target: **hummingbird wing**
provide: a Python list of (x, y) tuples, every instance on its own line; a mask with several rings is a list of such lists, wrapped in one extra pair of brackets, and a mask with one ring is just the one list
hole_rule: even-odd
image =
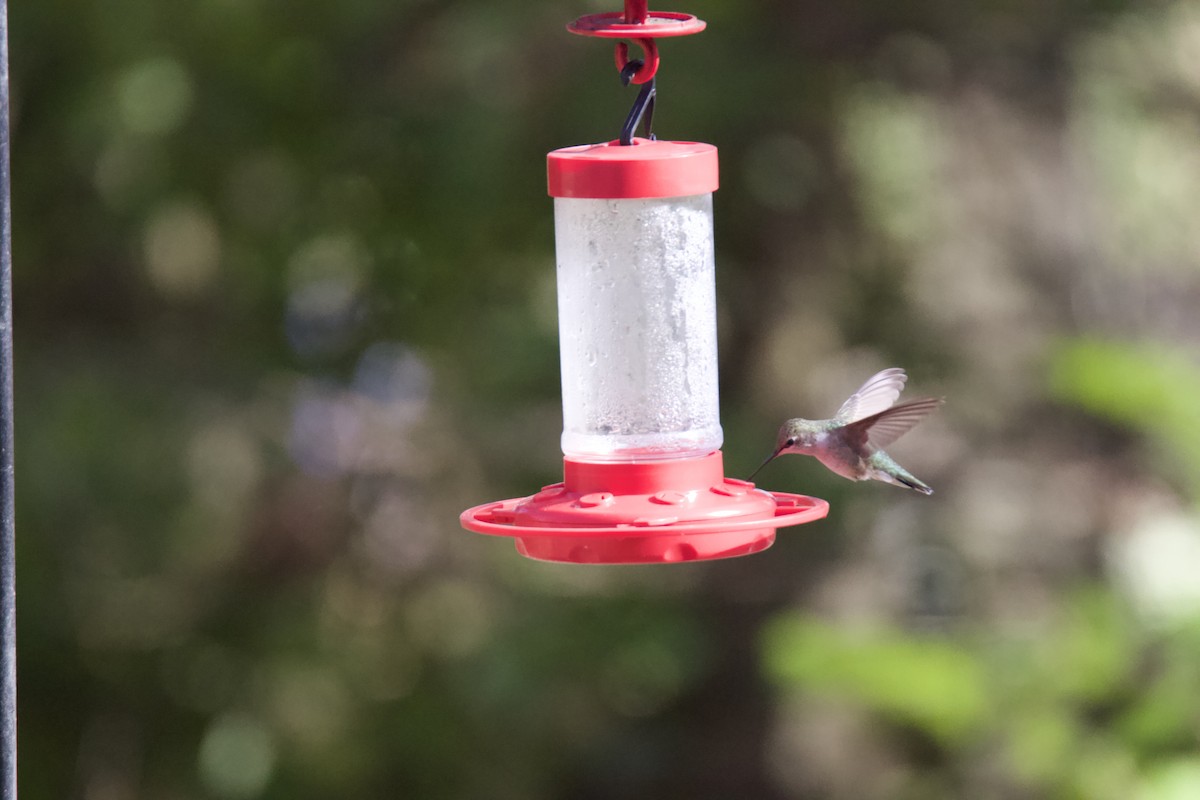
[(907, 376), (903, 368), (889, 368), (877, 373), (870, 378), (854, 393), (845, 401), (834, 417), (837, 422), (845, 424), (857, 421), (879, 413), (893, 406), (900, 394), (907, 380)]
[(876, 414), (851, 423), (846, 426), (849, 441), (859, 445), (868, 443), (877, 449), (882, 449), (898, 439), (935, 410), (944, 402), (944, 398), (924, 398), (907, 402), (894, 406)]

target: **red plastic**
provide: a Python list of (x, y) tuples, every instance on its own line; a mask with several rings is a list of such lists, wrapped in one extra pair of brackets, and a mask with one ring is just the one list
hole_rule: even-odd
[(624, 12), (610, 12), (586, 15), (567, 25), (569, 31), (578, 35), (605, 38), (666, 38), (697, 34), (706, 28), (706, 22), (686, 13), (650, 11), (646, 14), (644, 22), (627, 22)]
[[(656, 73), (660, 61), (655, 38), (675, 37), (699, 33), (705, 29), (706, 23), (693, 15), (674, 12), (647, 12), (647, 3), (639, 0), (626, 0), (624, 12), (610, 12), (583, 16), (567, 26), (568, 31), (579, 35), (606, 38), (626, 38), (634, 40), (643, 49), (645, 56), (643, 65), (632, 77), (631, 82), (635, 84), (647, 83)], [(616, 46), (615, 59), (618, 71), (623, 71), (628, 61), (628, 47), (622, 42)]]
[(459, 519), (465, 528), (479, 533), (515, 537), (518, 552), (539, 560), (579, 563), (663, 563), (732, 557), (759, 552), (774, 543), (776, 529), (824, 518), (829, 510), (826, 501), (801, 495), (766, 492), (745, 481), (724, 477), (722, 454), (718, 451), (700, 458), (624, 463), (596, 463), (564, 458), (564, 480), (528, 497), (489, 503), (466, 510)]
[(549, 194), (554, 197), (627, 199), (675, 197), (711, 193), (719, 187), (719, 176), (717, 150), (713, 145), (693, 142), (678, 142), (635, 138), (630, 146), (621, 146), (618, 141), (564, 148), (550, 152), (547, 159)]
[[(633, 40), (643, 49), (642, 66), (630, 77), (630, 82), (634, 84), (643, 84), (652, 79), (656, 73), (660, 62), (657, 46), (653, 38), (638, 38)], [(615, 46), (614, 57), (618, 72), (623, 72), (629, 61), (628, 54), (628, 47), (623, 41)]]

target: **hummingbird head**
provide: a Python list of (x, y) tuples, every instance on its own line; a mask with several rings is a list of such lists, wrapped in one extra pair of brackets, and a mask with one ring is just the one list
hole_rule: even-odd
[(749, 476), (748, 480), (753, 478), (759, 471), (778, 456), (789, 453), (811, 453), (815, 445), (816, 431), (812, 423), (807, 420), (799, 419), (792, 419), (784, 423), (779, 430), (775, 447), (771, 455)]
[(791, 419), (784, 423), (779, 430), (777, 437), (775, 456), (790, 453), (810, 453), (815, 446), (817, 429), (810, 421), (802, 419)]

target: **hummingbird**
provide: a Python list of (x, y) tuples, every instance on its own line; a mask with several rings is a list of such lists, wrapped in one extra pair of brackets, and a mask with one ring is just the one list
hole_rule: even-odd
[(927, 495), (932, 494), (933, 489), (900, 466), (882, 449), (898, 439), (942, 404), (943, 398), (925, 398), (894, 405), (907, 381), (907, 375), (902, 368), (890, 368), (881, 371), (870, 378), (844, 402), (833, 418), (823, 420), (789, 419), (780, 427), (775, 450), (747, 479), (752, 479), (765, 466), (780, 455), (794, 453), (814, 456), (833, 472), (855, 481), (872, 479), (907, 487)]

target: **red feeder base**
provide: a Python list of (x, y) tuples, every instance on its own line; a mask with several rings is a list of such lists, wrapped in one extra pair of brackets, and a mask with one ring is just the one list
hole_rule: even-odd
[(540, 560), (576, 563), (664, 563), (732, 557), (759, 552), (774, 543), (776, 528), (823, 519), (829, 510), (827, 501), (801, 495), (765, 492), (752, 483), (724, 476), (722, 454), (718, 451), (700, 458), (621, 463), (587, 462), (564, 458), (564, 482), (546, 487), (533, 496), (484, 504), (464, 511), (459, 520), (466, 529), (483, 534), (512, 536), (521, 555)]

